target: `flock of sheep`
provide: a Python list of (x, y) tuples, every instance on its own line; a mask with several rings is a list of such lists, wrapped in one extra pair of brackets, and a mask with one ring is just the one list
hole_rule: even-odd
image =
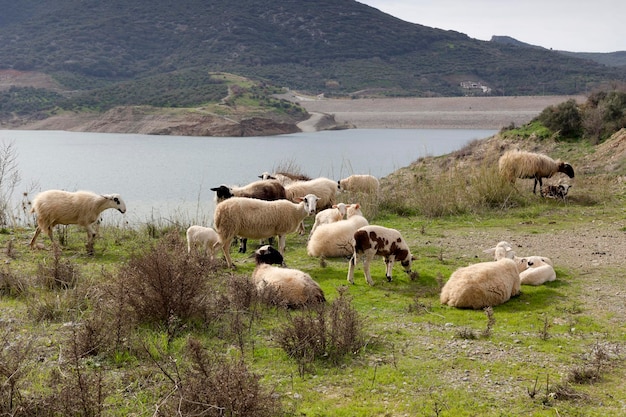
[[(223, 252), (227, 267), (234, 267), (229, 251), (234, 238), (241, 239), (240, 251), (245, 252), (246, 239), (272, 239), (278, 236), (278, 250), (268, 244), (255, 251), (256, 267), (251, 278), (260, 294), (271, 290), (273, 303), (293, 307), (326, 301), (322, 289), (307, 273), (284, 267), (286, 235), (297, 231), (304, 234), (304, 219), (315, 214), (315, 220), (307, 240), (307, 254), (320, 259), (323, 266), (326, 258), (349, 257), (347, 280), (353, 284), (357, 257), (362, 256), (365, 279), (369, 285), (374, 285), (370, 272), (370, 264), (375, 256), (383, 257), (386, 267), (386, 280), (391, 281), (394, 262), (399, 262), (412, 279), (417, 274), (411, 270), (414, 257), (399, 230), (370, 224), (363, 215), (360, 204), (336, 203), (336, 195), (342, 191), (370, 194), (379, 194), (379, 180), (371, 175), (353, 175), (339, 181), (321, 177), (313, 179), (281, 173), (262, 173), (259, 179), (243, 187), (220, 186), (215, 188), (217, 203), (214, 215), (214, 228), (197, 225), (190, 226), (186, 232), (188, 253), (199, 247), (213, 259), (220, 248)], [(502, 304), (519, 293), (521, 284), (540, 285), (556, 278), (551, 259), (540, 256), (518, 257), (509, 243), (504, 241), (484, 251), (493, 255), (494, 261), (478, 263), (455, 270), (441, 290), (440, 303), (456, 307), (477, 309)], [(77, 224), (87, 228), (87, 249), (92, 252), (96, 233), (93, 227), (103, 210), (114, 208), (125, 214), (126, 206), (119, 194), (101, 195), (83, 191), (73, 192), (49, 190), (36, 195), (31, 211), (37, 216), (37, 227), (30, 244), (31, 248), (39, 247), (35, 241), (42, 230), (48, 235), (57, 250), (52, 231), (54, 226), (60, 224)], [(573, 179), (575, 173), (569, 164), (553, 160), (545, 155), (515, 150), (506, 152), (499, 159), (499, 173), (513, 184), (517, 178), (534, 178), (534, 194), (538, 183), (542, 197), (565, 198), (570, 185), (543, 186), (542, 180), (560, 172)]]

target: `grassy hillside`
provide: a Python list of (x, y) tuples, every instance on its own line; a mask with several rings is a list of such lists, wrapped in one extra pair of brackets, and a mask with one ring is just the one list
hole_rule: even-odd
[(259, 0), (243, 0), (236, 3), (224, 0), (202, 1), (120, 1), (32, 0), (16, 2), (0, 0), (0, 70), (43, 73), (55, 78), (55, 89), (15, 90), (0, 97), (1, 107), (26, 110), (20, 98), (29, 97), (28, 113), (47, 112), (55, 108), (78, 110), (105, 110), (117, 105), (153, 105), (167, 107), (188, 107), (216, 101), (224, 88), (207, 74), (222, 71), (238, 74), (266, 84), (300, 90), (313, 94), (345, 95), (367, 90), (369, 94), (400, 96), (456, 96), (483, 93), (481, 89), (461, 89), (460, 82), (469, 81), (486, 85), (495, 95), (562, 95), (586, 93), (606, 83), (626, 80), (624, 67), (610, 67), (543, 49), (476, 40), (457, 32), (440, 30), (402, 21), (353, 0), (305, 2), (293, 0), (278, 2)]
[[(367, 286), (360, 266), (353, 285), (346, 285), (347, 260), (329, 259), (326, 267), (306, 255), (306, 236), (288, 235), (286, 264), (310, 273), (325, 291), (328, 307), (297, 312), (266, 306), (255, 298), (247, 282), (254, 266), (248, 254), (233, 254), (238, 269), (232, 272), (202, 256), (187, 257), (182, 236), (187, 225), (170, 218), (132, 231), (123, 227), (102, 226), (93, 257), (84, 255), (84, 232), (74, 227), (61, 229), (62, 255), (27, 249), (33, 228), (6, 229), (0, 237), (5, 265), (0, 276), (0, 411), (13, 415), (75, 414), (112, 416), (195, 415), (244, 415), (375, 416), (379, 415), (480, 416), (618, 416), (624, 413), (624, 380), (625, 317), (622, 280), (626, 250), (624, 210), (626, 138), (624, 130), (599, 146), (574, 142), (534, 141), (510, 135), (475, 142), (454, 154), (419, 160), (383, 179), (381, 198), (343, 194), (341, 200), (361, 202), (370, 222), (399, 229), (417, 258), (413, 268), (420, 275), (413, 281), (396, 266), (392, 283), (383, 279), (384, 263), (376, 258), (371, 271), (376, 286)], [(438, 295), (442, 284), (457, 267), (489, 259), (482, 251), (502, 240), (511, 241), (519, 255), (539, 254), (553, 259), (558, 280), (538, 287), (522, 287), (522, 295), (488, 311), (460, 310), (440, 305)], [(494, 163), (503, 150), (515, 147), (544, 152), (571, 162), (577, 172), (568, 199), (559, 201), (532, 196), (532, 180), (519, 180), (514, 187), (498, 179)]]

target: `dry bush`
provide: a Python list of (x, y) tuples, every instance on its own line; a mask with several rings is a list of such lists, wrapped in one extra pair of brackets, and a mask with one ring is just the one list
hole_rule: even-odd
[(339, 297), (329, 305), (321, 304), (313, 306), (300, 312), (293, 312), (289, 314), (287, 323), (278, 331), (277, 338), (279, 344), (284, 351), (298, 362), (300, 374), (307, 372), (314, 361), (320, 359), (327, 359), (336, 365), (348, 355), (358, 353), (364, 345), (364, 325), (363, 321), (351, 304), (351, 300), (345, 293), (347, 288), (343, 287), (339, 289)]
[(20, 297), (26, 295), (29, 289), (30, 285), (27, 279), (20, 275), (14, 273), (8, 267), (4, 271), (0, 271), (0, 296), (15, 297)]
[(66, 289), (75, 288), (80, 277), (80, 273), (77, 267), (68, 259), (64, 259), (61, 255), (60, 251), (55, 251), (52, 260), (46, 259), (38, 263), (37, 282), (45, 288), (50, 290), (59, 289)]
[(24, 408), (26, 400), (22, 397), (21, 386), (23, 379), (27, 374), (32, 365), (31, 358), (32, 345), (30, 339), (21, 337), (18, 333), (8, 328), (1, 331), (0, 338), (0, 415), (5, 415), (9, 416), (16, 415), (17, 410)]
[(261, 386), (259, 376), (250, 372), (243, 361), (227, 360), (209, 352), (195, 339), (189, 339), (186, 349), (185, 357), (189, 359), (191, 365), (188, 369), (181, 371), (177, 369), (175, 373), (168, 373), (163, 366), (159, 366), (174, 385), (174, 391), (159, 406), (154, 416), (202, 416), (277, 417), (285, 415), (280, 402), (276, 397)]

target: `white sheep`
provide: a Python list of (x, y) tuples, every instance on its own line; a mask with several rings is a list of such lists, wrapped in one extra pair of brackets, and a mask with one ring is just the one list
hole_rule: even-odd
[(517, 150), (511, 150), (504, 153), (500, 158), (498, 163), (500, 175), (512, 183), (518, 178), (534, 178), (534, 182), (533, 193), (536, 193), (537, 183), (541, 188), (542, 184), (542, 178), (547, 178), (551, 177), (558, 172), (564, 173), (573, 179), (574, 175), (574, 170), (570, 164), (553, 159), (543, 154), (529, 152)]
[(216, 231), (211, 228), (198, 225), (191, 225), (186, 232), (188, 254), (192, 252), (192, 248), (198, 249), (198, 247), (202, 248), (212, 261), (215, 259), (215, 251), (221, 247), (221, 241)]
[(487, 249), (482, 252), (493, 254), (495, 261), (504, 258), (512, 259), (516, 264), (520, 277), (521, 285), (540, 285), (546, 282), (553, 281), (557, 278), (553, 267), (553, 263), (551, 259), (546, 257), (533, 255), (533, 256), (520, 257), (516, 255), (512, 248), (511, 244), (505, 241), (501, 241), (493, 248)]
[(354, 238), (354, 233), (360, 228), (369, 224), (367, 220), (360, 214), (355, 213), (361, 211), (357, 208), (347, 209), (352, 212), (350, 217), (345, 220), (341, 220), (337, 222), (321, 225), (316, 230), (307, 243), (307, 252), (309, 256), (320, 258), (320, 264), (324, 267), (326, 258), (347, 257), (352, 256), (353, 252), (353, 247), (352, 242)]
[(412, 274), (411, 268), (414, 258), (406, 242), (398, 230), (376, 225), (370, 225), (359, 228), (354, 234), (352, 243), (353, 249), (353, 254), (350, 260), (347, 279), (349, 283), (354, 283), (354, 271), (357, 261), (357, 254), (364, 254), (364, 273), (366, 280), (369, 285), (374, 285), (370, 272), (370, 261), (377, 255), (382, 256), (386, 265), (386, 278), (389, 283), (392, 279), (392, 273), (394, 261), (399, 261), (407, 274)]
[(111, 208), (118, 209), (122, 214), (126, 212), (126, 204), (118, 194), (101, 195), (86, 191), (71, 192), (59, 190), (48, 190), (38, 194), (33, 201), (31, 212), (37, 215), (37, 226), (33, 237), (30, 242), (30, 247), (35, 248), (36, 241), (41, 231), (45, 232), (49, 237), (53, 245), (58, 249), (53, 239), (53, 227), (60, 224), (65, 225), (75, 224), (85, 227), (87, 234), (87, 250), (93, 253), (93, 243), (96, 233), (93, 225), (99, 218), (102, 211)]
[(268, 201), (242, 197), (234, 197), (219, 203), (216, 207), (214, 215), (214, 226), (220, 237), (225, 258), (229, 267), (234, 267), (229, 252), (231, 242), (235, 236), (256, 239), (263, 239), (279, 235), (279, 251), (284, 254), (285, 244), (285, 235), (295, 231), (304, 218), (315, 213), (317, 197), (311, 193), (301, 198), (297, 204), (287, 200)]
[(296, 181), (285, 186), (286, 198), (292, 201), (304, 195), (313, 194), (319, 198), (318, 203), (318, 210), (321, 210), (332, 207), (336, 202), (337, 186), (336, 182), (327, 178), (321, 177), (306, 181)]
[(483, 262), (460, 268), (454, 271), (442, 289), (440, 296), (440, 303), (459, 308), (479, 309), (504, 303), (514, 296), (518, 295), (520, 291), (520, 279), (516, 264), (512, 259), (503, 258), (497, 261)]
[(313, 234), (317, 227), (323, 224), (327, 224), (336, 222), (344, 219), (347, 212), (347, 205), (343, 203), (338, 203), (331, 208), (325, 209), (317, 213), (315, 217), (315, 221), (311, 229), (309, 237)]
[(538, 256), (531, 256), (526, 259), (527, 268), (520, 273), (520, 281), (522, 285), (531, 285), (536, 286), (556, 280), (556, 273), (549, 259)]
[(371, 175), (363, 175), (355, 174), (347, 177), (338, 181), (338, 187), (339, 191), (358, 192), (370, 194), (378, 194), (380, 186), (379, 181), (377, 178)]
[(310, 275), (299, 270), (272, 266), (271, 264), (283, 264), (283, 257), (278, 251), (269, 245), (264, 245), (255, 252), (256, 267), (252, 274), (252, 279), (258, 292), (262, 298), (274, 304), (292, 308), (299, 307), (325, 302), (325, 297), (323, 291), (317, 282), (312, 279)]

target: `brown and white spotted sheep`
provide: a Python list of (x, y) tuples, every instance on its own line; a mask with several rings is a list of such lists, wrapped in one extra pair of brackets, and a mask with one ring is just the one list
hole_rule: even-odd
[(364, 254), (364, 272), (367, 283), (370, 285), (374, 284), (370, 272), (370, 263), (374, 256), (378, 255), (383, 257), (386, 265), (386, 277), (389, 282), (392, 280), (392, 272), (394, 261), (399, 261), (403, 267), (406, 273), (411, 274), (412, 261), (415, 259), (411, 253), (409, 248), (399, 231), (381, 226), (373, 225), (370, 225), (359, 228), (354, 234), (353, 247), (353, 255), (349, 263), (349, 269), (347, 278), (350, 283), (354, 283), (354, 271), (357, 261), (357, 254)]

